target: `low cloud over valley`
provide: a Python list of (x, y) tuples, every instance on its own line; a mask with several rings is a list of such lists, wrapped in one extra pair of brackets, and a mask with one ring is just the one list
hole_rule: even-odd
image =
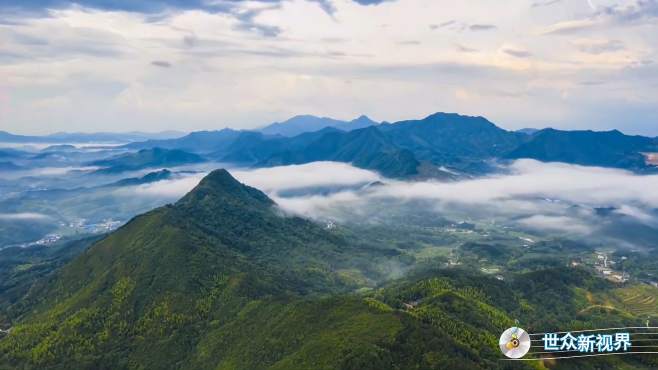
[[(267, 193), (285, 212), (315, 219), (351, 223), (386, 222), (392, 209), (401, 214), (418, 212), (420, 207), (439, 218), (455, 221), (465, 220), (478, 223), (492, 223), (540, 234), (556, 234), (576, 237), (599, 236), (616, 240), (620, 223), (643, 228), (658, 227), (658, 194), (646, 190), (658, 187), (658, 175), (635, 175), (627, 171), (553, 163), (543, 163), (531, 160), (519, 160), (501, 168), (501, 173), (484, 177), (451, 182), (425, 181), (401, 181), (384, 178), (373, 172), (356, 168), (346, 164), (330, 162), (318, 162), (306, 165), (286, 166), (252, 170), (248, 169), (229, 169), (236, 178)], [(173, 180), (163, 181), (131, 188), (140, 195), (163, 196), (169, 198), (180, 197), (193, 188), (203, 176), (197, 174)], [(618, 230), (609, 234), (608, 229)]]

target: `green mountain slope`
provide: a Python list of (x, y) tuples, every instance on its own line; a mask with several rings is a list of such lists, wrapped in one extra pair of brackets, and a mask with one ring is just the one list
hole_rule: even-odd
[(232, 143), (243, 131), (228, 129), (223, 129), (218, 131), (201, 131), (193, 132), (182, 137), (177, 138), (154, 140), (150, 140), (132, 143), (125, 145), (124, 148), (131, 149), (151, 149), (156, 148), (173, 149), (177, 149), (195, 153), (207, 153), (215, 151)]
[(515, 148), (526, 139), (526, 135), (507, 131), (498, 127), (483, 117), (474, 117), (445, 113), (437, 113), (420, 120), (403, 121), (381, 127), (395, 145), (413, 153), (419, 161), (428, 161), (435, 165), (451, 167), (466, 172), (480, 172), (486, 169), (486, 160), (495, 159)]
[(367, 282), (368, 273), (357, 268), (366, 261), (376, 264), (379, 255), (390, 255), (389, 251), (364, 250), (306, 220), (280, 215), (272, 201), (259, 191), (239, 183), (221, 169), (210, 174), (191, 192), (175, 204), (141, 215), (94, 245), (42, 284), (34, 287), (13, 312), (18, 323), (0, 343), (0, 368), (113, 369), (217, 369), (334, 369), (338, 368), (359, 369), (414, 368), (401, 365), (418, 361), (416, 348), (397, 349), (418, 336), (432, 338), (446, 348), (442, 355), (430, 361), (444, 364), (469, 352), (474, 368), (488, 368), (486, 359), (481, 359), (445, 334), (377, 301), (350, 294), (351, 290)]
[(251, 165), (260, 161), (264, 158), (266, 158), (288, 146), (288, 139), (276, 136), (267, 136), (259, 132), (254, 132), (246, 131), (239, 134), (234, 141), (209, 155), (211, 158), (215, 158), (221, 161), (234, 163), (247, 164)]
[(97, 172), (108, 173), (115, 173), (138, 170), (155, 167), (169, 167), (204, 162), (203, 158), (196, 154), (190, 153), (176, 149), (170, 149), (155, 148), (151, 149), (142, 149), (135, 153), (125, 154), (106, 159), (91, 162), (90, 165), (104, 167)]
[[(527, 139), (527, 135), (506, 131), (481, 117), (470, 117), (453, 114), (438, 113), (421, 120), (403, 121), (392, 124), (384, 124), (347, 132), (329, 132), (304, 146), (293, 149), (287, 148), (262, 160), (258, 165), (276, 165), (297, 164), (323, 160), (347, 162), (362, 168), (376, 170), (388, 177), (407, 177), (419, 175), (421, 163), (431, 166), (442, 166), (451, 167), (460, 171), (476, 173), (488, 170), (486, 161), (495, 159), (512, 150)], [(282, 142), (278, 146), (285, 146), (287, 142)]]
[(379, 124), (364, 115), (350, 121), (345, 121), (324, 117), (318, 117), (310, 115), (300, 115), (291, 118), (283, 122), (279, 122), (273, 123), (261, 129), (260, 132), (270, 135), (280, 135), (289, 137), (293, 137), (305, 133), (318, 131), (327, 128), (333, 128), (345, 131), (350, 131)]
[(33, 288), (34, 283), (40, 284), (39, 279), (45, 282), (55, 270), (71, 260), (100, 238), (99, 236), (91, 236), (76, 240), (62, 240), (46, 248), (42, 246), (20, 247), (11, 247), (0, 250), (0, 326), (6, 324), (11, 316), (25, 308), (23, 298), (28, 291)]
[(45, 235), (56, 230), (57, 228), (56, 220), (46, 218), (42, 219), (36, 218), (38, 219), (0, 219), (0, 246), (5, 246), (29, 242), (40, 239)]
[(258, 165), (282, 165), (307, 163), (315, 161), (332, 161), (347, 162), (361, 168), (375, 170), (389, 177), (405, 177), (417, 174), (417, 168), (420, 164), (410, 151), (396, 147), (387, 136), (382, 133), (378, 128), (374, 126), (345, 133), (340, 131), (329, 131), (304, 145), (294, 149), (282, 151), (273, 155)]
[(111, 187), (132, 186), (145, 184), (171, 179), (174, 175), (169, 169), (163, 169), (158, 171), (150, 172), (143, 176), (135, 178), (129, 178), (123, 179), (111, 184), (105, 185), (102, 187)]
[(615, 130), (603, 132), (585, 131), (563, 131), (552, 129), (545, 129), (534, 134), (531, 140), (510, 152), (506, 156), (513, 159), (522, 158), (529, 158), (549, 162), (562, 162), (581, 165), (598, 166), (639, 170), (648, 168), (643, 151), (652, 152), (658, 150), (658, 142), (654, 139), (638, 136), (629, 136)]

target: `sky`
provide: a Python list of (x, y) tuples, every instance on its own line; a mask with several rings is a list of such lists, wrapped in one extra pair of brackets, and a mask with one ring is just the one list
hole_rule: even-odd
[(254, 128), (304, 113), (349, 120), (364, 113), (377, 121), (421, 118), (438, 111), (484, 116), (503, 128), (550, 127), (566, 129), (620, 130), (627, 133), (658, 136), (658, 0), (474, 0), (457, 2), (444, 0), (164, 0), (81, 0), (75, 3), (64, 0), (1, 0), (0, 5), (0, 130), (24, 134), (43, 134), (61, 131), (146, 131)]

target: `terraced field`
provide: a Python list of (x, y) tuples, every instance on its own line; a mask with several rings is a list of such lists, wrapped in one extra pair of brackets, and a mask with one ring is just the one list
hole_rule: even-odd
[(615, 296), (619, 297), (620, 303), (625, 310), (637, 316), (643, 317), (652, 316), (658, 317), (658, 289), (647, 285), (638, 285), (630, 287), (614, 290)]

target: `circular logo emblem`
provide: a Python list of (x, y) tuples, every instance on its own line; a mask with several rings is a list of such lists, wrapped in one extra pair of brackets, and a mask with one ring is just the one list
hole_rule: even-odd
[(531, 341), (528, 333), (522, 329), (517, 327), (513, 327), (506, 330), (500, 337), (499, 344), (501, 351), (506, 357), (513, 359), (517, 359), (521, 358), (527, 354), (531, 346)]

